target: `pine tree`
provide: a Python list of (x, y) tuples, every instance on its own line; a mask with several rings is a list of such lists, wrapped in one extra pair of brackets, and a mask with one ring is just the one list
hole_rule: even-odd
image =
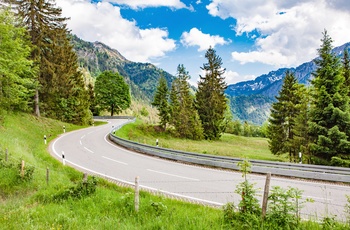
[(204, 131), (204, 135), (205, 139), (215, 140), (220, 138), (222, 133), (224, 130), (224, 125), (225, 111), (227, 106), (226, 101), (226, 97), (224, 93), (227, 86), (224, 80), (223, 75), (225, 71), (222, 67), (222, 59), (217, 55), (215, 50), (210, 47), (206, 52), (205, 56), (209, 63), (205, 63), (201, 69), (205, 71), (205, 77), (200, 76), (200, 79), (198, 83), (198, 89), (196, 95), (196, 107), (201, 120)]
[(313, 87), (312, 102), (310, 114), (309, 132), (313, 142), (310, 147), (311, 152), (318, 158), (322, 160), (325, 160), (324, 163), (328, 163), (333, 156), (342, 155), (348, 155), (350, 151), (350, 144), (349, 140), (350, 130), (350, 124), (349, 103), (348, 88), (344, 86), (345, 79), (342, 73), (342, 69), (339, 58), (332, 52), (332, 40), (326, 30), (323, 34), (322, 44), (318, 51), (320, 58), (315, 60), (317, 67), (316, 71), (313, 73), (314, 78), (311, 82)]
[(194, 100), (190, 92), (190, 87), (188, 81), (190, 77), (183, 64), (179, 64), (177, 68), (177, 75), (175, 80), (173, 81), (171, 91), (171, 103), (170, 101), (171, 109), (171, 123), (175, 128), (176, 132), (180, 137), (198, 140), (203, 138), (203, 131), (200, 120), (199, 116), (194, 106)]
[(276, 96), (277, 102), (273, 103), (272, 105), (268, 128), (269, 147), (272, 153), (278, 155), (288, 153), (290, 161), (295, 161), (297, 157), (299, 149), (293, 144), (295, 120), (300, 112), (298, 106), (303, 96), (300, 93), (300, 89), (301, 85), (297, 81), (293, 73), (287, 71), (283, 84), (278, 96)]
[(164, 76), (161, 76), (159, 80), (159, 84), (158, 85), (157, 90), (155, 93), (154, 100), (151, 105), (155, 106), (158, 110), (158, 115), (160, 118), (160, 125), (165, 132), (166, 128), (166, 127), (169, 122), (170, 118), (170, 111), (168, 100), (169, 96), (169, 92), (166, 79)]

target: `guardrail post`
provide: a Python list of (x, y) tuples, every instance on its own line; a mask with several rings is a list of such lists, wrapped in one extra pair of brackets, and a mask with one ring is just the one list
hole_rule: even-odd
[(64, 166), (65, 164), (65, 158), (64, 151), (62, 151), (62, 162)]
[(157, 138), (156, 140), (156, 147), (157, 145), (157, 148), (159, 143), (157, 142), (159, 142)]
[(262, 207), (262, 217), (264, 218), (266, 215), (267, 206), (268, 200), (269, 190), (270, 184), (271, 174), (269, 171), (266, 175), (266, 180), (265, 184), (263, 200)]
[(135, 211), (138, 212), (139, 210), (139, 178), (138, 175), (135, 179), (135, 203), (134, 201), (135, 205)]

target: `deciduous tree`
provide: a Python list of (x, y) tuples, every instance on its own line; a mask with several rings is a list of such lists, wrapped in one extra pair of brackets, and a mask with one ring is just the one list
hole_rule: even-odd
[(122, 76), (118, 73), (114, 73), (110, 71), (105, 71), (98, 76), (95, 83), (95, 94), (97, 103), (103, 111), (104, 109), (110, 112), (112, 117), (115, 113), (119, 113), (124, 110), (130, 107), (131, 101), (129, 87), (125, 82)]
[(31, 48), (29, 38), (24, 27), (19, 25), (19, 19), (14, 16), (9, 10), (0, 9), (0, 109), (11, 110), (16, 110), (29, 111), (29, 98), (33, 95), (35, 70), (33, 67), (33, 62), (29, 59)]

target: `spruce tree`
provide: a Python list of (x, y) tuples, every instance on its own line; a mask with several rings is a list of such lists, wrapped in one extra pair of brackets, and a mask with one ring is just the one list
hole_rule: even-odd
[(224, 80), (223, 74), (225, 73), (225, 69), (222, 66), (222, 59), (217, 55), (215, 50), (210, 47), (206, 52), (205, 57), (209, 62), (202, 65), (204, 66), (200, 68), (205, 72), (205, 76), (200, 76), (200, 79), (198, 83), (198, 89), (196, 93), (196, 107), (201, 120), (204, 131), (204, 135), (205, 139), (216, 140), (220, 138), (222, 133), (224, 130), (224, 126), (225, 111), (227, 106), (226, 101), (226, 97), (224, 93), (227, 86)]
[(348, 155), (350, 151), (350, 144), (349, 140), (350, 130), (350, 125), (349, 102), (348, 89), (345, 85), (345, 79), (342, 73), (342, 67), (339, 59), (332, 51), (332, 40), (326, 31), (324, 31), (321, 46), (318, 50), (320, 58), (315, 60), (317, 67), (316, 71), (313, 73), (314, 78), (311, 82), (313, 87), (312, 102), (310, 114), (309, 131), (312, 142), (310, 149), (313, 155), (324, 162), (316, 162), (317, 159), (314, 159), (316, 163), (328, 163), (333, 156), (342, 155)]
[(296, 160), (298, 153), (298, 148), (293, 144), (295, 120), (300, 112), (298, 106), (303, 96), (300, 93), (300, 85), (292, 72), (286, 72), (283, 84), (278, 96), (276, 96), (277, 102), (273, 103), (272, 105), (268, 128), (269, 147), (272, 153), (278, 155), (288, 153), (291, 162)]
[(197, 110), (195, 109), (193, 97), (190, 92), (190, 87), (188, 81), (190, 77), (187, 70), (185, 69), (184, 65), (180, 64), (177, 68), (177, 72), (176, 79), (173, 81), (171, 91), (171, 103), (170, 101), (171, 109), (171, 123), (175, 128), (177, 135), (181, 137), (191, 139), (198, 140), (203, 138), (203, 131)]
[(161, 76), (159, 80), (159, 82), (152, 104), (154, 106), (158, 109), (158, 115), (160, 119), (160, 125), (165, 132), (166, 128), (166, 127), (169, 122), (170, 118), (170, 110), (168, 101), (169, 97), (169, 92), (167, 82), (165, 77)]

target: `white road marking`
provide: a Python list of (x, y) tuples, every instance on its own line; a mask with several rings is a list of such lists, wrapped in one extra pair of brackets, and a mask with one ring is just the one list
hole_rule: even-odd
[(80, 139), (80, 145), (82, 145), (82, 141)]
[(116, 162), (124, 165), (129, 165), (127, 163), (115, 160), (104, 156), (101, 156), (104, 158), (108, 160)]
[(93, 151), (85, 147), (84, 148), (84, 149), (92, 153), (95, 153)]
[(84, 135), (80, 138), (82, 139), (86, 136)]
[(195, 181), (201, 181), (198, 179), (192, 178), (180, 176), (178, 175), (170, 174), (163, 172), (153, 170), (149, 169), (146, 169), (149, 171), (165, 175), (176, 177)]

